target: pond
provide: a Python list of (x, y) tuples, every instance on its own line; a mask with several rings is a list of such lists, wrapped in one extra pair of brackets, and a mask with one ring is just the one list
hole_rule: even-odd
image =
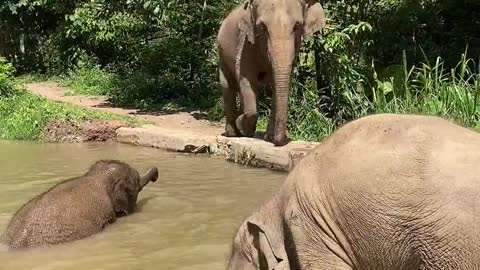
[(140, 193), (138, 201), (139, 209), (135, 214), (122, 218), (99, 234), (82, 240), (46, 249), (35, 249), (18, 252), (0, 252), (1, 269), (32, 270), (63, 269), (183, 269), (208, 270), (225, 269), (233, 238), (238, 227), (245, 218), (273, 195), (285, 178), (285, 174), (275, 173), (268, 170), (247, 168), (223, 160), (219, 157), (200, 157), (116, 143), (68, 144), (44, 144), (0, 141), (0, 229), (2, 233), (16, 210), (34, 196), (48, 189), (58, 181), (83, 174), (92, 163), (99, 159), (119, 159), (127, 162), (142, 172), (150, 166), (158, 166), (160, 175), (158, 181), (150, 184)]

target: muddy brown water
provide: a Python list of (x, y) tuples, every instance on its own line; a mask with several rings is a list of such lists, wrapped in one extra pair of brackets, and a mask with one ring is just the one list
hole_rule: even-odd
[(0, 268), (21, 270), (74, 269), (157, 269), (208, 270), (225, 269), (226, 264), (235, 232), (243, 219), (272, 196), (285, 178), (285, 174), (275, 173), (268, 170), (247, 168), (223, 161), (220, 157), (198, 157), (146, 148), (114, 143), (102, 144), (43, 144), (0, 141), (0, 229), (2, 233), (10, 219), (17, 209), (32, 197), (46, 190), (58, 181), (83, 174), (94, 161), (105, 158), (122, 159), (141, 171), (152, 165), (158, 166), (160, 173), (159, 181), (150, 184), (139, 195), (139, 209), (135, 214), (122, 218), (99, 234), (82, 240), (46, 249), (35, 249), (24, 251), (0, 251)]

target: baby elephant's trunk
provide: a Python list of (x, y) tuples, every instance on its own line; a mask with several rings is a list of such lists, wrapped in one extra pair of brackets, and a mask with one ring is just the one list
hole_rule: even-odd
[(140, 190), (142, 190), (151, 180), (151, 182), (155, 182), (158, 178), (158, 169), (155, 167), (151, 167), (151, 168), (147, 170), (147, 172), (140, 177)]

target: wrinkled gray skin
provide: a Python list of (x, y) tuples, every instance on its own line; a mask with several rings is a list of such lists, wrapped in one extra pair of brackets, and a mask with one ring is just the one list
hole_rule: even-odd
[(117, 217), (130, 214), (135, 210), (138, 193), (150, 182), (155, 182), (158, 177), (158, 171), (156, 167), (152, 167), (142, 176), (134, 169), (124, 162), (113, 160), (101, 160), (92, 165), (86, 174), (80, 177), (67, 180), (56, 185), (44, 193), (37, 196), (20, 208), (11, 220), (2, 238), (2, 242), (12, 248), (43, 247), (81, 239), (102, 231), (107, 225), (116, 221)]
[[(257, 114), (258, 89), (262, 84), (273, 88), (273, 106), (265, 139), (272, 142), (277, 146), (281, 146), (287, 143), (286, 135), (289, 87), (291, 73), (299, 50), (302, 38), (307, 39), (314, 33), (319, 31), (325, 26), (325, 15), (321, 4), (314, 0), (250, 0), (236, 8), (225, 18), (219, 30), (217, 39), (219, 54), (219, 78), (224, 104), (224, 109), (226, 116), (226, 123), (224, 136), (233, 137), (243, 136), (252, 137), (256, 132)], [(236, 94), (240, 93), (240, 112), (236, 104)]]
[(346, 124), (302, 160), (291, 172), (277, 194), (258, 211), (253, 214), (241, 225), (234, 240), (232, 254), (228, 266), (229, 270), (265, 269), (272, 270), (301, 269), (305, 270), (316, 269), (480, 269), (480, 171), (480, 134), (437, 117), (425, 116), (384, 114), (366, 117)]

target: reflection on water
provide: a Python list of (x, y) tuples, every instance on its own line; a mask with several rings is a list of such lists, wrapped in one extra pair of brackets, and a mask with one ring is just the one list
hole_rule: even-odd
[(40, 144), (20, 142), (0, 142), (0, 229), (2, 233), (15, 211), (33, 196), (47, 189), (57, 182), (66, 178), (83, 174), (92, 163), (99, 159), (122, 159), (141, 171), (153, 165), (158, 167), (160, 172), (159, 181), (149, 184), (139, 195), (139, 211), (131, 216), (122, 218), (101, 233), (86, 239), (47, 249), (37, 249), (19, 252), (0, 252), (1, 269), (32, 270), (63, 269), (185, 269), (207, 270), (224, 269), (230, 250), (230, 245), (236, 230), (245, 217), (267, 200), (278, 188), (286, 175), (258, 169), (248, 169), (225, 161), (217, 157), (197, 157), (174, 153), (170, 153), (155, 149), (118, 144)]

